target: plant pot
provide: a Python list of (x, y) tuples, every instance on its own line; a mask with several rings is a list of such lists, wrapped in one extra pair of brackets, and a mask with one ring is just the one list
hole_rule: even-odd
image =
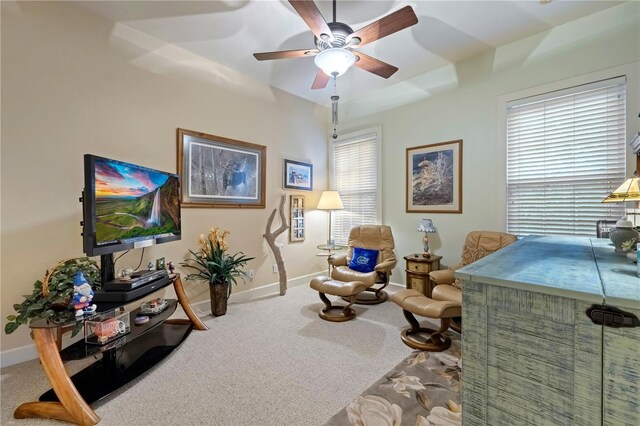
[(640, 234), (629, 226), (630, 227), (626, 227), (617, 226), (610, 234), (610, 239), (614, 244), (616, 252), (621, 253), (628, 251), (623, 249), (622, 243), (633, 239), (637, 240), (640, 238)]
[(211, 311), (213, 316), (222, 316), (226, 314), (227, 306), (228, 294), (228, 289), (229, 283), (225, 283), (221, 284), (209, 284), (210, 291), (210, 295)]

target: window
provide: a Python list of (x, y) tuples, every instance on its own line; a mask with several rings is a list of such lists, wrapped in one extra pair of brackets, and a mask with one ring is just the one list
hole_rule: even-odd
[(595, 236), (597, 220), (618, 218), (624, 214), (624, 204), (601, 204), (602, 200), (625, 180), (626, 86), (624, 76), (507, 103), (507, 231), (516, 234), (555, 234)]
[(379, 224), (381, 220), (380, 210), (381, 202), (381, 193), (380, 189), (381, 177), (379, 160), (380, 144), (380, 129), (370, 129), (345, 135), (336, 140), (331, 142), (330, 155), (330, 172), (331, 188), (339, 192), (344, 206), (344, 210), (334, 211), (332, 217), (333, 236), (337, 243), (346, 244), (351, 227), (360, 225)]

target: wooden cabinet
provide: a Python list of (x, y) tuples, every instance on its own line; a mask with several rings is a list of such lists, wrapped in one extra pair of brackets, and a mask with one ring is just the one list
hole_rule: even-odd
[[(461, 415), (464, 426), (514, 424), (557, 425), (637, 425), (640, 417), (640, 326), (640, 294), (635, 264), (615, 252), (608, 240), (572, 237), (530, 236), (456, 271), (455, 276), (463, 281), (462, 316), (464, 320), (462, 369), (464, 410)], [(621, 315), (600, 314), (606, 309), (624, 311), (624, 322)], [(597, 322), (598, 318), (609, 324), (604, 326)]]
[(429, 297), (431, 297), (431, 290), (432, 290), (429, 278), (429, 272), (440, 269), (440, 261), (443, 256), (432, 255), (429, 257), (423, 257), (423, 254), (412, 254), (404, 257), (406, 264), (406, 288), (414, 289), (419, 291)]

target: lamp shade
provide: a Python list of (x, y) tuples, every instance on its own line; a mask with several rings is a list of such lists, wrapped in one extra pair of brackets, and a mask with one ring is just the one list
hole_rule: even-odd
[(350, 51), (343, 48), (329, 48), (316, 55), (314, 61), (317, 66), (328, 76), (338, 76), (344, 74), (355, 62), (355, 55)]
[(436, 231), (434, 227), (433, 226), (432, 220), (428, 219), (421, 219), (419, 223), (418, 224), (417, 231), (421, 232), (430, 233), (435, 233)]
[(640, 201), (640, 177), (635, 175), (626, 180), (626, 181), (610, 194), (602, 201), (603, 203), (614, 202), (636, 201)]
[(339, 194), (338, 191), (323, 191), (320, 198), (319, 202), (316, 209), (325, 210), (334, 210), (343, 209), (344, 207)]

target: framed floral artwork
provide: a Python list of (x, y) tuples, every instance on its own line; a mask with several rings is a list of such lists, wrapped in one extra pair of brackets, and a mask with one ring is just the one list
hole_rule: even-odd
[(452, 141), (409, 148), (406, 149), (406, 165), (407, 169), (406, 182), (406, 212), (435, 213), (462, 213), (462, 140)]

